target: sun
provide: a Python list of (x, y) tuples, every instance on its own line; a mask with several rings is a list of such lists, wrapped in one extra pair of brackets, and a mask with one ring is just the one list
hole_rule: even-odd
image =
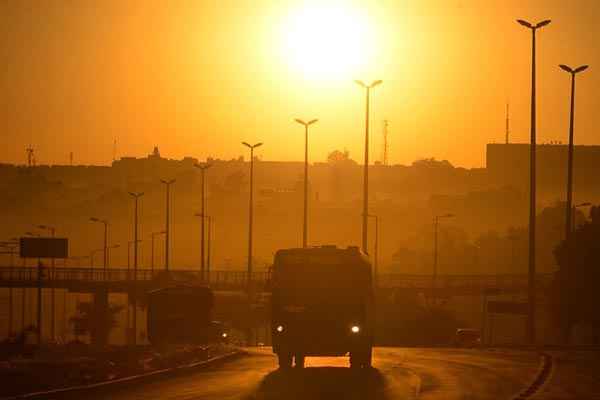
[(317, 80), (346, 79), (352, 79), (368, 65), (373, 50), (374, 42), (374, 33), (366, 14), (350, 6), (334, 5), (315, 5), (292, 11), (282, 26), (282, 55), (290, 68), (308, 79)]

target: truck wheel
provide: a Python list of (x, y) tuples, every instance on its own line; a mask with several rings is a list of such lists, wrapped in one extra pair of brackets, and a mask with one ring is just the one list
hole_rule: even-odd
[(359, 369), (361, 366), (360, 358), (360, 353), (357, 351), (351, 351), (349, 357), (350, 368), (353, 369)]
[(295, 364), (296, 368), (304, 368), (305, 364), (305, 356), (296, 354), (295, 357)]
[(288, 353), (281, 352), (277, 354), (278, 356), (279, 369), (290, 369), (292, 366), (292, 354)]
[(372, 348), (370, 345), (366, 350), (364, 354), (363, 366), (366, 368), (370, 368), (372, 365)]

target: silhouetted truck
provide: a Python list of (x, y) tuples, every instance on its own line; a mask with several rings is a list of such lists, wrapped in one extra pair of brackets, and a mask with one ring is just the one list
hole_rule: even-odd
[(280, 368), (290, 368), (294, 360), (296, 367), (304, 367), (305, 356), (342, 356), (349, 354), (351, 367), (356, 368), (371, 366), (373, 335), (373, 292), (371, 270), (371, 264), (363, 253), (356, 247), (341, 249), (334, 246), (279, 250), (275, 255), (270, 284), (272, 292), (272, 332), (273, 350), (278, 356)]
[(214, 324), (211, 320), (214, 298), (212, 290), (208, 287), (174, 286), (160, 289), (148, 293), (148, 313), (147, 324), (149, 341), (154, 345), (177, 344), (203, 344), (216, 339), (215, 335), (221, 335), (214, 332)]

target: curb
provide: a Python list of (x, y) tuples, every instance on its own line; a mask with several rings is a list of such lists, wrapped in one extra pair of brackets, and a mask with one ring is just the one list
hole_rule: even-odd
[(196, 368), (210, 367), (219, 363), (233, 359), (246, 354), (244, 351), (238, 350), (211, 358), (207, 360), (175, 367), (162, 369), (140, 374), (128, 376), (112, 380), (98, 382), (93, 384), (81, 385), (43, 391), (29, 393), (7, 397), (1, 397), (0, 400), (37, 399), (46, 399), (52, 395), (58, 396), (70, 394), (75, 392), (101, 388), (106, 388), (131, 383), (137, 381), (141, 381), (153, 377), (162, 378), (172, 374), (183, 373)]
[(512, 400), (523, 400), (528, 399), (532, 397), (540, 391), (540, 390), (549, 379), (552, 374), (553, 370), (553, 359), (551, 355), (547, 353), (541, 353), (541, 360), (539, 369), (537, 374), (535, 378), (531, 384), (523, 391), (519, 394), (512, 398)]

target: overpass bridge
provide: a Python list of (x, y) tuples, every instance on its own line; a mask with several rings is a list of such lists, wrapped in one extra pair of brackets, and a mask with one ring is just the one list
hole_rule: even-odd
[[(112, 268), (105, 270), (101, 268), (31, 267), (0, 267), (0, 288), (43, 289), (60, 289), (75, 293), (92, 293), (94, 303), (98, 311), (96, 315), (99, 318), (109, 310), (109, 293), (125, 293), (131, 302), (144, 297), (147, 292), (177, 283), (202, 286), (209, 284), (214, 290), (245, 292), (248, 288), (248, 276), (246, 271), (234, 270), (211, 270), (207, 279), (203, 280), (198, 270), (182, 270), (174, 269), (167, 272), (163, 270)], [(455, 296), (481, 295), (485, 293), (497, 294), (514, 293), (525, 293), (527, 286), (527, 275), (438, 275), (434, 281), (432, 275), (386, 274), (379, 274), (376, 284), (376, 290), (381, 293), (390, 293), (411, 291), (429, 297), (447, 298)], [(252, 288), (255, 293), (265, 292), (270, 275), (268, 270), (253, 272), (251, 278)], [(92, 333), (92, 342), (99, 344), (106, 343), (109, 331), (105, 328), (95, 328)], [(539, 291), (547, 289), (552, 280), (552, 274), (536, 276)]]
[[(106, 270), (99, 268), (73, 268), (57, 267), (53, 269), (44, 267), (41, 274), (38, 267), (0, 267), (0, 288), (55, 288), (66, 289), (72, 292), (93, 292), (97, 290), (105, 290), (109, 292), (143, 292), (163, 287), (167, 284), (182, 283), (193, 285), (209, 285), (216, 290), (245, 291), (248, 287), (248, 273), (240, 270), (215, 270), (210, 272), (206, 282), (202, 280), (199, 271), (172, 269), (168, 274), (163, 270), (111, 268)], [(433, 291), (447, 296), (479, 294), (486, 290), (516, 293), (527, 289), (527, 274), (438, 275), (434, 281), (431, 275), (399, 274), (378, 274), (376, 288), (384, 290), (408, 290), (426, 293)], [(251, 281), (257, 291), (264, 291), (270, 275), (267, 270), (252, 272)], [(552, 279), (552, 274), (537, 274), (536, 283), (539, 288), (548, 288)]]

